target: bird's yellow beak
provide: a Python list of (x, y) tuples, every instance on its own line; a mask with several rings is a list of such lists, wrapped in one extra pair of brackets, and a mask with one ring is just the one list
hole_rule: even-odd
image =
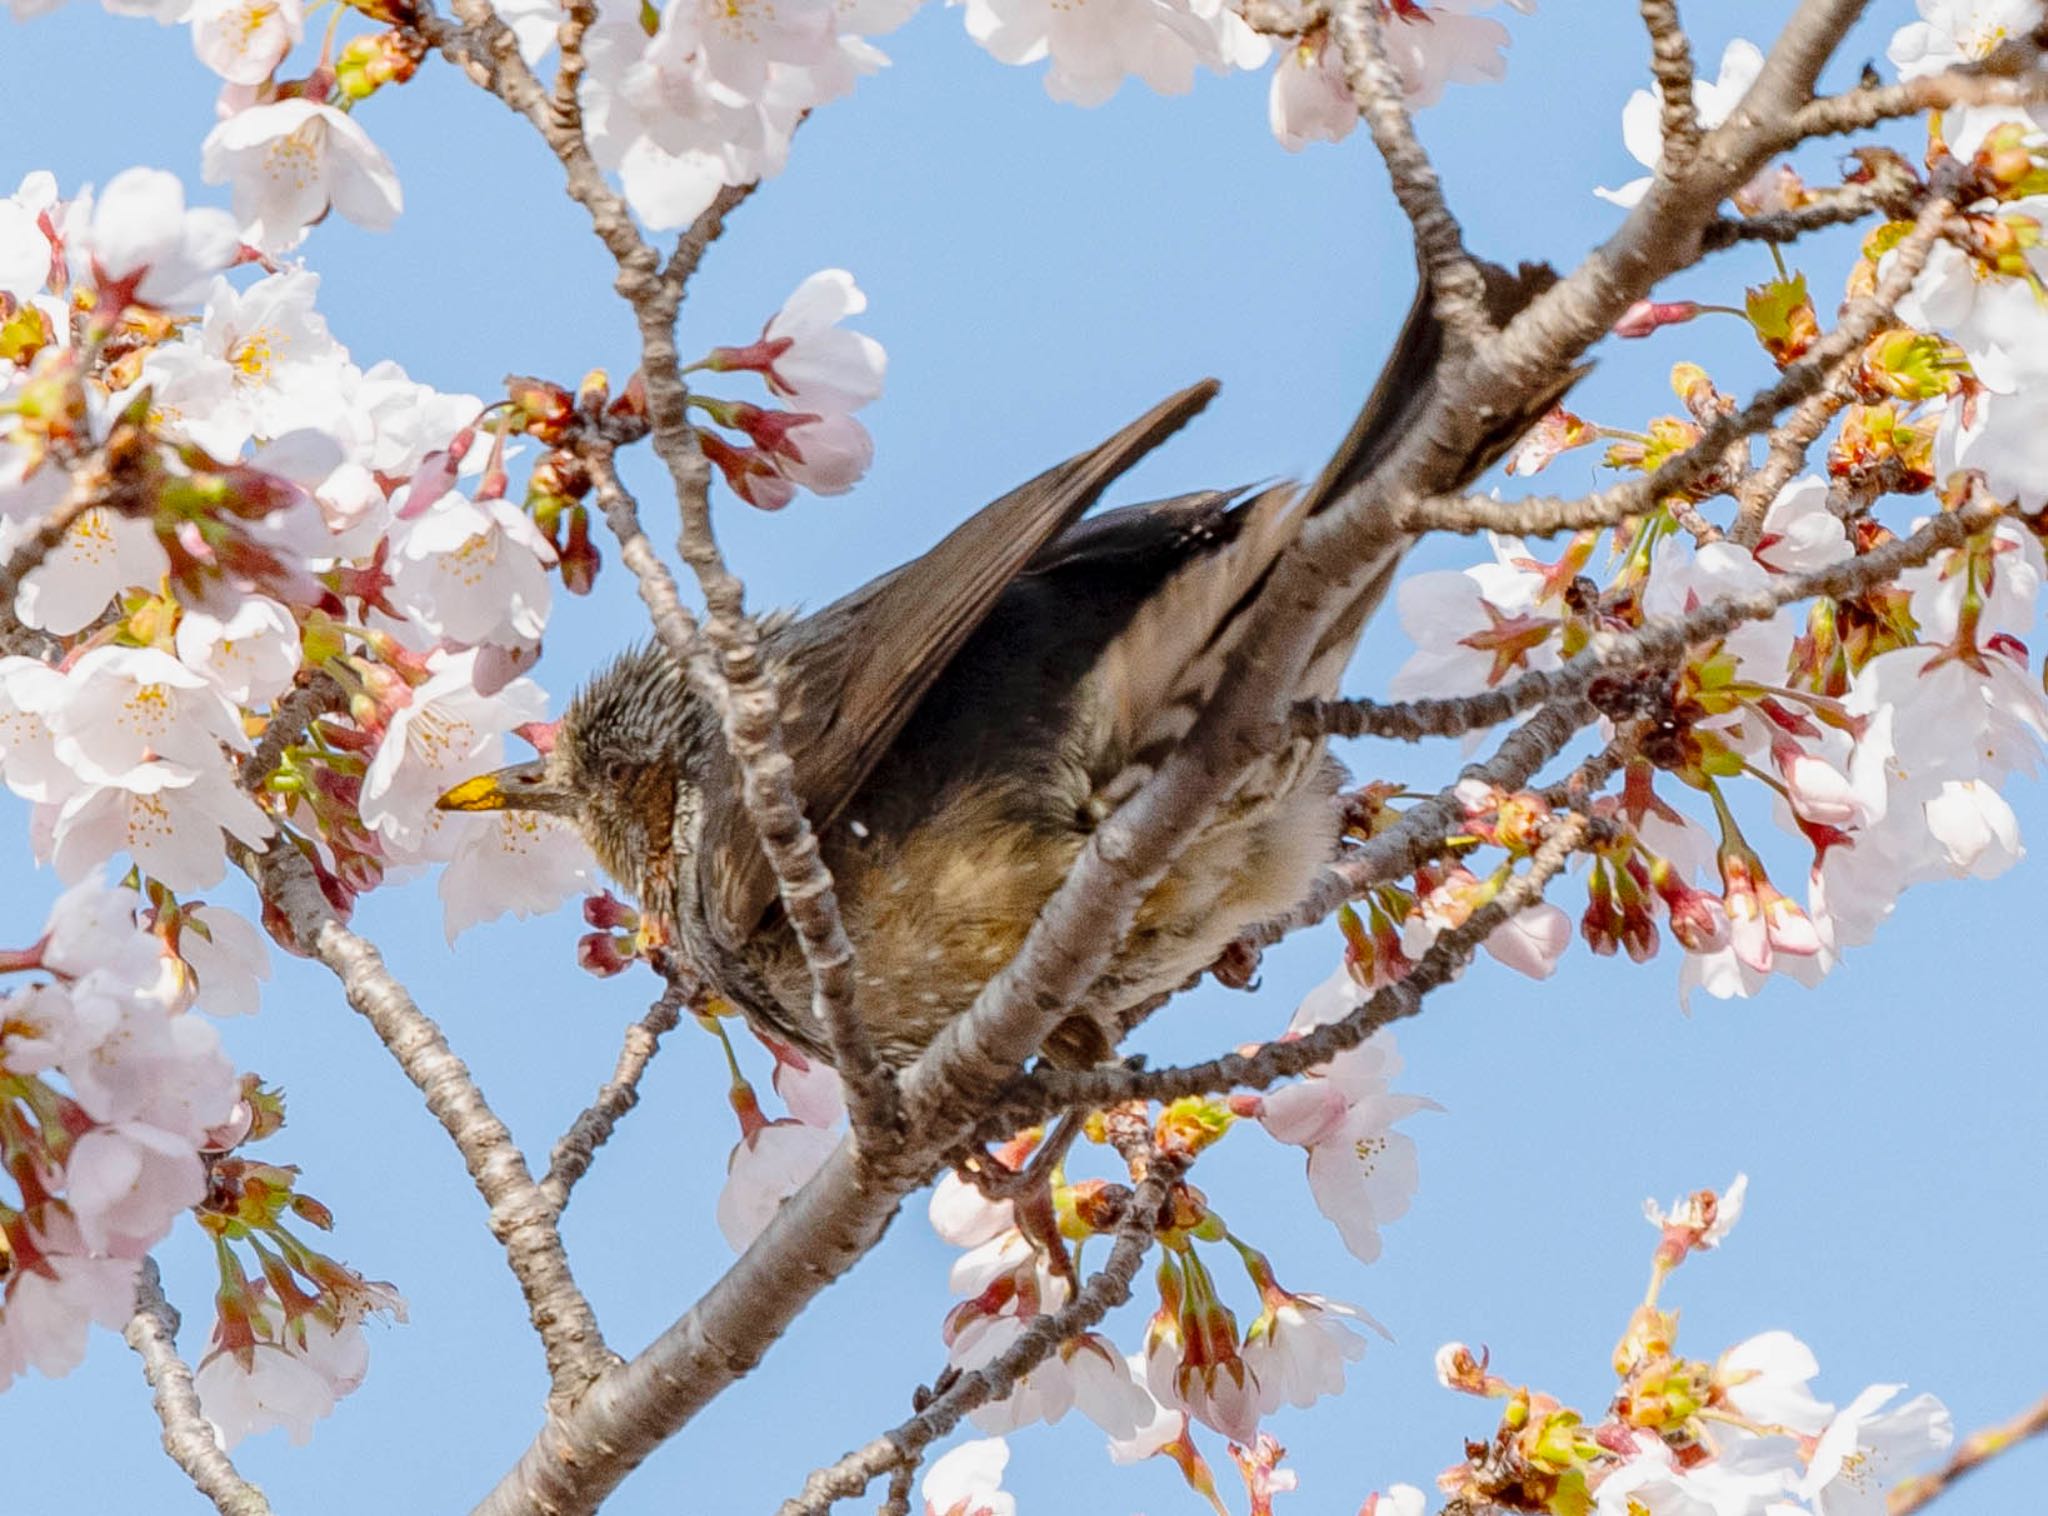
[(436, 808), (444, 811), (481, 812), (509, 809), (513, 801), (501, 779), (507, 770), (476, 776), (449, 789), (436, 800)]

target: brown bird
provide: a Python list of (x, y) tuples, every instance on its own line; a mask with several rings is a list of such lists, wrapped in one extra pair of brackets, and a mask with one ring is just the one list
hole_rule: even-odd
[[(1199, 493), (1080, 518), (1110, 483), (1202, 409), (1217, 387), (1207, 381), (1170, 398), (1108, 440), (987, 506), (928, 552), (807, 618), (775, 617), (762, 628), (799, 795), (819, 838), (856, 956), (857, 1007), (886, 1061), (910, 1061), (1010, 957), (1096, 828), (1184, 735), (1214, 689), (1271, 565), (1308, 517), (1367, 474), (1429, 398), (1443, 337), (1420, 294), (1380, 380), (1337, 457), (1311, 489)], [(572, 700), (548, 756), (463, 783), (440, 800), (450, 810), (530, 809), (571, 817), (609, 873), (663, 924), (712, 983), (768, 1033), (823, 1058), (832, 1052), (812, 1012), (810, 975), (744, 805), (716, 716), (664, 649), (629, 650)], [(1245, 926), (1293, 905), (1334, 850), (1333, 797), (1343, 775), (1320, 740), (1300, 739), (1263, 761), (1193, 839), (1149, 897), (1102, 979), (1046, 1047), (1062, 1063), (1094, 1062), (1115, 1047), (1126, 1011), (1208, 967)], [(1329, 697), (1392, 574), (1392, 563), (1327, 633), (1294, 694)], [(1490, 303), (1503, 321), (1554, 279), (1547, 268), (1489, 271)], [(1474, 478), (1562, 393), (1576, 373), (1475, 451), (1465, 475)]]

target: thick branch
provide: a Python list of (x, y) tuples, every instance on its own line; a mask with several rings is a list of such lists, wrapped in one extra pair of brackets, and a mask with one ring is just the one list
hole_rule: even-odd
[(297, 945), (323, 963), (340, 980), (349, 1004), (367, 1020), (453, 1140), (489, 1210), (489, 1224), (526, 1299), (531, 1320), (542, 1342), (555, 1395), (571, 1399), (614, 1361), (605, 1346), (592, 1308), (573, 1279), (555, 1220), (555, 1210), (533, 1180), (517, 1144), (439, 1028), (388, 969), (375, 947), (343, 925), (322, 893), (307, 861), (282, 837), (264, 851), (242, 850), (237, 860), (289, 926)]
[(2034, 1437), (2048, 1433), (2048, 1396), (2042, 1398), (2010, 1421), (1971, 1433), (1940, 1470), (1904, 1481), (1887, 1494), (1887, 1516), (1910, 1516), (1950, 1491), (1957, 1482), (1987, 1462)]
[(260, 1489), (244, 1480), (218, 1442), (201, 1406), (190, 1367), (178, 1354), (175, 1342), (181, 1319), (162, 1291), (160, 1275), (154, 1258), (144, 1257), (138, 1269), (135, 1311), (122, 1336), (142, 1360), (144, 1376), (154, 1393), (154, 1406), (163, 1430), (161, 1441), (166, 1452), (223, 1516), (271, 1516), (271, 1507)]
[(594, 1102), (578, 1115), (552, 1149), (549, 1168), (538, 1189), (556, 1215), (566, 1207), (573, 1187), (591, 1167), (597, 1149), (607, 1141), (621, 1118), (639, 1102), (638, 1084), (659, 1048), (661, 1038), (678, 1026), (683, 1008), (691, 999), (692, 985), (673, 981), (643, 1016), (628, 1027), (613, 1075), (600, 1089)]
[(1155, 1227), (1182, 1166), (1168, 1160), (1155, 1161), (1137, 1188), (1117, 1228), (1111, 1254), (1068, 1303), (1054, 1313), (1039, 1316), (991, 1363), (962, 1375), (917, 1414), (834, 1463), (809, 1475), (800, 1494), (780, 1507), (777, 1516), (823, 1516), (838, 1500), (859, 1496), (876, 1477), (906, 1465), (914, 1467), (922, 1452), (978, 1407), (1004, 1399), (1022, 1379), (1074, 1338), (1094, 1328), (1110, 1311), (1130, 1300), (1134, 1279), (1155, 1235)]

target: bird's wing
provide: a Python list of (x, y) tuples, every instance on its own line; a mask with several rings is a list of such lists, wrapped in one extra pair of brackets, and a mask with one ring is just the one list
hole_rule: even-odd
[[(1219, 386), (1209, 379), (1171, 396), (1100, 445), (1055, 467), (984, 508), (922, 556), (817, 613), (777, 640), (785, 742), (794, 764), (793, 782), (814, 828), (832, 823), (891, 743), (917, 705), (1020, 570), (1096, 501), (1106, 487), (1203, 409)], [(709, 809), (698, 847), (702, 898), (714, 930), (733, 943), (752, 933), (777, 896), (773, 875), (734, 785), (723, 790), (733, 800)]]

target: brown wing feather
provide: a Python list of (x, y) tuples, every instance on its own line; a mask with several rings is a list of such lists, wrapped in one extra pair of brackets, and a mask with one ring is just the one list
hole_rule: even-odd
[[(926, 553), (799, 623), (777, 639), (785, 741), (794, 763), (793, 781), (813, 828), (831, 824), (900, 731), (912, 711), (1012, 580), (1039, 551), (1083, 514), (1110, 484), (1202, 410), (1219, 388), (1207, 379), (1168, 398), (1100, 445), (1048, 471), (985, 507)], [(705, 905), (715, 931), (732, 943), (749, 936), (776, 898), (774, 877), (734, 786), (705, 818), (698, 861)]]

